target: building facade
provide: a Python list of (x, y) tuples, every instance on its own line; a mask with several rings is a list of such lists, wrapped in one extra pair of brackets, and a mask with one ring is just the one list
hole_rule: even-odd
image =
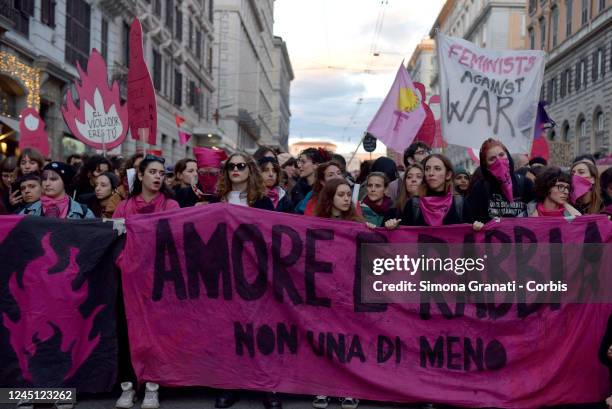
[(547, 136), (550, 140), (552, 161), (560, 165), (568, 165), (572, 158), (579, 153), (606, 154), (610, 152), (612, 130), (612, 0), (530, 0), (526, 7), (529, 18), (527, 29), (526, 47), (547, 50), (547, 55), (542, 94), (542, 99), (548, 101), (547, 113), (556, 123), (556, 127), (548, 132)]
[[(439, 31), (446, 35), (465, 39), (482, 48), (497, 49), (524, 49), (526, 34), (526, 17), (525, 0), (447, 0), (432, 27), (429, 35), (434, 40)], [(465, 147), (454, 146), (450, 145), (444, 152), (456, 166), (462, 166), (468, 169), (473, 169), (474, 165), (468, 155)], [(435, 56), (435, 70), (431, 82), (432, 94), (439, 94), (439, 76), (437, 59)]]
[(424, 84), (428, 93), (431, 88), (431, 83), (436, 69), (434, 65), (435, 49), (434, 50), (435, 44), (433, 40), (428, 37), (420, 42), (416, 47), (408, 63), (407, 68), (414, 83), (415, 81)]
[(283, 150), (288, 150), (289, 127), (291, 114), (290, 109), (290, 82), (294, 79), (294, 75), (286, 44), (281, 37), (274, 36), (274, 55), (275, 69), (273, 70), (274, 98), (272, 118), (273, 123), (272, 128), (273, 138)]
[[(77, 76), (76, 65), (77, 60), (84, 68), (88, 56), (93, 48), (98, 49), (107, 62), (109, 78), (119, 82), (123, 99), (127, 96), (126, 86), (129, 52), (129, 28), (134, 17), (139, 17), (143, 27), (145, 56), (157, 95), (158, 131), (156, 146), (149, 146), (128, 136), (125, 142), (111, 153), (127, 155), (147, 149), (161, 150), (164, 156), (172, 162), (190, 154), (193, 146), (206, 144), (213, 136), (220, 139), (212, 116), (215, 90), (212, 74), (212, 45), (214, 40), (213, 25), (212, 0), (26, 0), (6, 2), (14, 6), (3, 10), (4, 15), (11, 15), (13, 22), (0, 38), (0, 111), (3, 135), (15, 128), (19, 113), (26, 105), (39, 109), (47, 128), (54, 158), (63, 159), (71, 153), (85, 151), (86, 147), (72, 136), (64, 123), (60, 109), (67, 90)], [(181, 128), (194, 136), (186, 145), (180, 145), (174, 115), (181, 115), (185, 120)], [(17, 146), (18, 132), (5, 140), (7, 154)]]

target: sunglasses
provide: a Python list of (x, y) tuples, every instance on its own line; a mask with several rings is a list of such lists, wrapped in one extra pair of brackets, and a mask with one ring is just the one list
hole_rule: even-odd
[(225, 167), (229, 170), (236, 170), (236, 169), (241, 172), (245, 170), (247, 168), (247, 164), (243, 162), (241, 163), (228, 163)]
[(147, 154), (143, 159), (143, 161), (157, 161), (163, 164), (165, 163), (165, 158), (150, 154)]

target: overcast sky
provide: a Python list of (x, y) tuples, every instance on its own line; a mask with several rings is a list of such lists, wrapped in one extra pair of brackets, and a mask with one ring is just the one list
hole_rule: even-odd
[[(326, 140), (338, 144), (340, 153), (353, 151), (391, 85), (398, 67), (402, 60), (408, 61), (415, 47), (428, 33), (442, 5), (443, 0), (275, 0), (274, 19), (274, 34), (282, 37), (286, 41), (295, 76), (291, 86), (291, 105), (290, 144), (299, 140)], [(373, 56), (373, 52), (380, 53), (378, 57)]]

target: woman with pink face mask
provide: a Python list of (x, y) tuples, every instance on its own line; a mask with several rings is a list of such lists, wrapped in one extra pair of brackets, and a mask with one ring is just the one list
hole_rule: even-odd
[(515, 173), (512, 159), (507, 149), (500, 141), (489, 138), (482, 145), (480, 151), (480, 159), (482, 178), (476, 181), (467, 198), (467, 202), (470, 206), (475, 220), (484, 223), (494, 218), (509, 217), (528, 217), (527, 204), (534, 199), (534, 187), (533, 182), (524, 176)]
[(197, 184), (192, 184), (193, 191), (198, 197), (198, 201), (197, 205), (211, 203), (218, 201), (217, 197), (218, 189), (218, 181), (222, 171), (222, 163), (227, 159), (227, 155), (224, 150), (201, 147), (195, 147), (194, 152), (197, 163)]
[(572, 193), (569, 200), (574, 204), (577, 210), (583, 214), (599, 214), (603, 208), (603, 202), (601, 194), (599, 174), (596, 167), (590, 162), (585, 160), (574, 163), (570, 169), (572, 189)]

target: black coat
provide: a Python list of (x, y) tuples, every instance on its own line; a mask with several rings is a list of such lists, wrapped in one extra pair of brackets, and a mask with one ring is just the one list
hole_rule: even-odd
[(198, 202), (198, 198), (191, 187), (187, 187), (175, 186), (173, 190), (174, 192), (174, 198), (178, 203), (181, 208), (194, 206)]
[(291, 198), (291, 209), (295, 209), (297, 206), (313, 188), (310, 184), (309, 186), (306, 178), (300, 178), (294, 186), (290, 194)]
[(511, 203), (506, 199), (501, 190), (499, 183), (493, 182), (487, 179), (482, 179), (476, 182), (471, 191), (467, 199), (472, 211), (475, 220), (485, 223), (496, 217), (528, 217), (527, 203), (535, 199), (534, 186), (530, 179), (520, 175), (512, 174), (513, 190), (513, 202)]
[[(445, 225), (461, 224), (466, 223), (473, 223), (474, 220), (470, 206), (461, 195), (455, 195), (451, 206), (444, 218), (442, 224)], [(408, 200), (401, 215), (401, 225), (410, 226), (428, 226), (424, 219), (422, 212), (419, 207), (419, 197), (414, 197)]]

